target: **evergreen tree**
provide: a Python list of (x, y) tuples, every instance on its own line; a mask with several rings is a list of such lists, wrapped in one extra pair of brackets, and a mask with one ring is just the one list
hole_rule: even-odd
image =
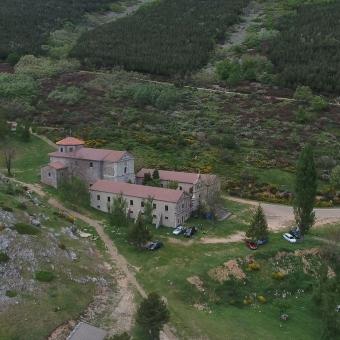
[(247, 237), (253, 240), (257, 240), (266, 239), (268, 236), (268, 226), (264, 212), (261, 206), (259, 205), (256, 209), (253, 214), (251, 223), (246, 233)]
[(3, 141), (7, 135), (8, 134), (9, 128), (6, 121), (5, 117), (0, 113), (0, 141)]
[(145, 223), (145, 222), (141, 213), (139, 213), (139, 214), (136, 221), (133, 225), (129, 232), (128, 237), (129, 242), (136, 246), (136, 247), (141, 249), (147, 242), (151, 240), (152, 236), (148, 228)]
[(144, 221), (147, 227), (151, 227), (153, 224), (153, 200), (150, 196), (144, 203), (144, 216), (143, 214)]
[(150, 293), (148, 297), (142, 301), (138, 309), (136, 321), (143, 329), (149, 336), (153, 340), (158, 340), (159, 338), (160, 332), (165, 324), (169, 321), (170, 315), (169, 311), (166, 305), (157, 293)]
[(297, 165), (295, 187), (295, 193), (293, 202), (295, 219), (298, 226), (302, 234), (305, 235), (313, 225), (315, 221), (315, 214), (313, 210), (314, 206), (317, 189), (317, 175), (314, 160), (313, 148), (308, 144), (301, 152)]
[(158, 170), (154, 170), (153, 175), (152, 176), (153, 180), (159, 180), (160, 179), (159, 172)]
[(113, 201), (112, 205), (110, 209), (109, 219), (111, 226), (122, 227), (126, 227), (128, 224), (127, 207), (127, 203), (125, 199), (124, 199), (122, 195), (118, 195)]
[(148, 185), (150, 181), (151, 183), (152, 179), (152, 178), (150, 173), (145, 173), (144, 176), (143, 181), (143, 185)]

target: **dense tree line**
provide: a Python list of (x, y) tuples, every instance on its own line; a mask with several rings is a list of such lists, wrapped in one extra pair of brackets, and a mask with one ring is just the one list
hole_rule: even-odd
[(133, 15), (102, 26), (94, 30), (85, 33), (79, 40), (77, 45), (72, 52), (72, 56), (76, 56), (85, 64), (89, 66), (104, 66), (108, 67), (119, 65), (131, 70), (165, 75), (182, 74), (199, 68), (206, 63), (216, 41), (223, 40), (228, 27), (238, 21), (241, 11), (250, 0), (162, 0), (142, 7)]
[(77, 19), (81, 17), (85, 12), (103, 8), (110, 1), (106, 0), (42, 0), (0, 0), (0, 59), (6, 59), (10, 53), (15, 53), (21, 55), (28, 53), (36, 53), (40, 52), (40, 47), (46, 40), (50, 32), (61, 26), (65, 21)]
[(277, 70), (280, 74), (281, 83), (285, 86), (294, 88), (299, 85), (307, 85), (318, 91), (329, 92), (338, 92), (340, 89), (340, 2), (334, 2), (325, 4), (300, 6), (294, 15), (289, 15), (282, 18), (278, 24), (279, 35), (270, 42), (269, 55)]

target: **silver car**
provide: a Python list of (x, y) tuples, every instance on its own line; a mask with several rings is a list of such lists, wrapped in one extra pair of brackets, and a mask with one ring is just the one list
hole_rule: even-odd
[(286, 234), (283, 234), (283, 238), (289, 242), (292, 243), (296, 243), (297, 241), (296, 236), (295, 238), (292, 234), (288, 233), (284, 233)]

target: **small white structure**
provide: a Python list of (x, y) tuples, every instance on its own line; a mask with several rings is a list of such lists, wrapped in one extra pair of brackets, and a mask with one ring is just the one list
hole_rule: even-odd
[(107, 333), (106, 331), (96, 327), (90, 325), (84, 322), (79, 322), (78, 324), (71, 333), (68, 337), (67, 340), (103, 340), (107, 337)]

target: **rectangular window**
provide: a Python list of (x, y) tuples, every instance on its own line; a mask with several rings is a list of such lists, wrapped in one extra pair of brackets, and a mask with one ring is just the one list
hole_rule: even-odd
[(101, 208), (100, 205), (97, 205), (97, 208), (100, 209)]
[(133, 206), (133, 200), (130, 200), (130, 205)]
[(127, 167), (125, 167), (124, 170), (124, 174), (128, 173), (127, 172)]
[(73, 148), (69, 148), (69, 152), (72, 152), (73, 150)]
[(100, 200), (100, 195), (97, 195), (97, 200)]
[(153, 206), (153, 209), (156, 209), (156, 204), (154, 202)]
[(144, 201), (141, 202), (141, 207), (144, 207)]
[(179, 186), (179, 189), (182, 190), (183, 190), (182, 186)]
[(111, 197), (107, 197), (107, 201), (110, 202), (111, 201)]
[(93, 168), (93, 162), (90, 162), (89, 165), (90, 168)]
[(182, 204), (182, 208), (184, 208), (184, 204)]
[(48, 176), (49, 177), (51, 177), (51, 173), (49, 171)]
[(168, 216), (165, 216), (165, 220), (168, 220)]
[(62, 148), (60, 148), (60, 152), (63, 152), (65, 150)]
[(168, 209), (168, 205), (165, 205), (165, 211), (166, 211), (170, 210)]

